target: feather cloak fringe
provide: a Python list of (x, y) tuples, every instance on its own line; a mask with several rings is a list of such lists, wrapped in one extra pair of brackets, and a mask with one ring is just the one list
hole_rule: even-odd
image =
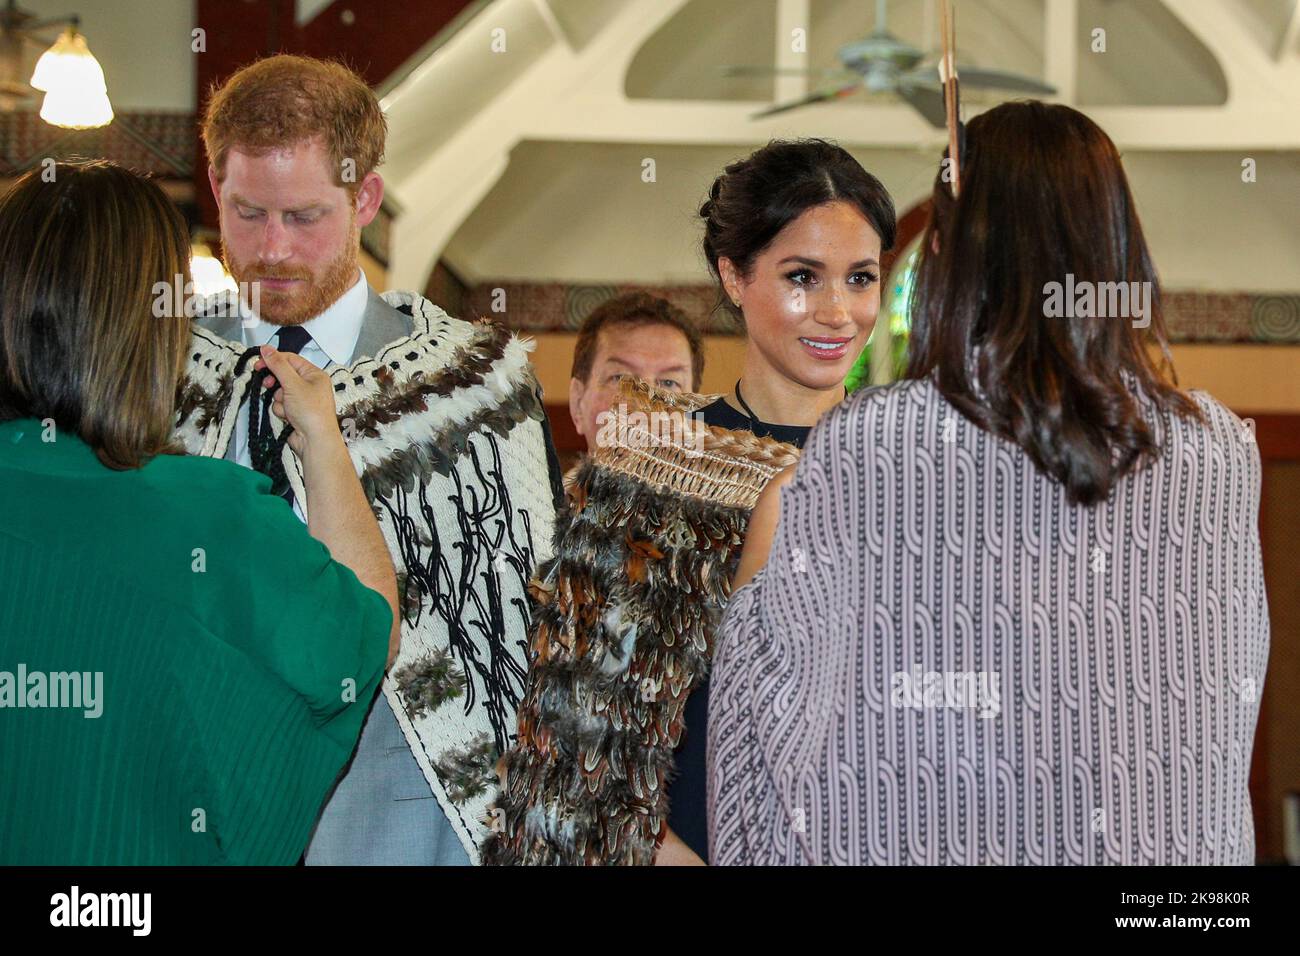
[(517, 743), (500, 765), (505, 786), (491, 812), (493, 833), (484, 847), (484, 863), (502, 865), (646, 865), (652, 863), (668, 812), (667, 785), (673, 772), (673, 755), (684, 731), (684, 702), (708, 672), (716, 628), (730, 595), (730, 581), (754, 503), (767, 480), (799, 457), (792, 445), (702, 424), (690, 415), (714, 397), (673, 395), (631, 381), (623, 385), (622, 407), (629, 415), (658, 412), (685, 422), (671, 441), (636, 427), (586, 458), (569, 483), (570, 508), (556, 520), (555, 555), (531, 586), (536, 606), (530, 631), (530, 665), (525, 694), (519, 708)]

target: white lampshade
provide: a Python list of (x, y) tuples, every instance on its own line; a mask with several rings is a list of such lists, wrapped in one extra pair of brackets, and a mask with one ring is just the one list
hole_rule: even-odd
[(65, 88), (54, 88), (45, 95), (39, 115), (44, 120), (54, 126), (73, 129), (85, 129), (101, 127), (111, 122), (114, 116), (107, 94), (102, 90), (97, 93), (77, 91)]
[(84, 37), (70, 27), (63, 32), (51, 47), (42, 54), (35, 68), (30, 83), (38, 91), (47, 92), (59, 85), (90, 86), (100, 90), (107, 89), (102, 69), (90, 51)]
[(55, 126), (80, 129), (104, 126), (113, 120), (113, 112), (107, 96), (105, 79), (101, 66), (90, 52), (83, 36), (70, 27), (40, 58), (30, 81), (33, 88), (47, 93), (40, 114), (43, 119)]

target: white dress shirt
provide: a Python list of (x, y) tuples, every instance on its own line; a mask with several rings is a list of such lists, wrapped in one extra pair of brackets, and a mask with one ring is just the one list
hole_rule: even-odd
[[(359, 267), (357, 277), (353, 285), (321, 314), (303, 323), (302, 328), (312, 337), (299, 354), (319, 368), (328, 370), (331, 365), (346, 366), (349, 362), (357, 344), (368, 299), (369, 287)], [(242, 340), (245, 348), (275, 343), (281, 326), (270, 324), (248, 311), (241, 323)], [(246, 467), (252, 467), (248, 443), (248, 400), (240, 406), (234, 436), (235, 460)], [(300, 503), (295, 497), (294, 510), (300, 520), (306, 521)]]

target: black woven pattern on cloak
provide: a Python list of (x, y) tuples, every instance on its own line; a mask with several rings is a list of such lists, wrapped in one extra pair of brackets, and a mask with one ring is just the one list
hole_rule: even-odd
[[(509, 603), (526, 623), (529, 617), (525, 587), (534, 562), (532, 519), (526, 510), (515, 510), (504, 474), (496, 435), (486, 430), (477, 433), (490, 452), (491, 463), (485, 466), (476, 443), (468, 442), (462, 460), (469, 459), (477, 483), (465, 484), (455, 464), (447, 472), (454, 486), (446, 499), (455, 509), (458, 539), (447, 544), (443, 540), (423, 481), (416, 481), (413, 495), (397, 484), (389, 496), (375, 495), (392, 523), (406, 577), (406, 586), (417, 588), (421, 600), (413, 616), (404, 610), (406, 624), (416, 627), (425, 612), (437, 613), (446, 625), (449, 650), (467, 677), (463, 708), (468, 714), (482, 694), (497, 754), (505, 751), (514, 739), (516, 713), (526, 678), (526, 640), (517, 640), (514, 654), (506, 639), (507, 630), (500, 575), (512, 574), (520, 595)], [(411, 514), (418, 513), (433, 539), (421, 542), (419, 523)], [(428, 549), (428, 558), (421, 556), (422, 545)]]

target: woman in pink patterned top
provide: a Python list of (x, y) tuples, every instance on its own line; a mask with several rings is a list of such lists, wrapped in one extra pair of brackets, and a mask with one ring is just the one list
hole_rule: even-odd
[(773, 481), (756, 510), (713, 666), (709, 732), (709, 826), (713, 862), (893, 864), (1239, 864), (1253, 862), (1254, 829), (1246, 784), (1269, 641), (1258, 525), (1260, 462), (1248, 429), (1209, 394), (1181, 392), (1173, 381), (1154, 270), (1115, 145), (1093, 122), (1070, 108), (1023, 101), (1000, 106), (971, 120), (962, 154), (960, 198), (938, 177), (913, 303), (914, 332), (907, 381), (859, 393), (821, 419), (783, 490)]

